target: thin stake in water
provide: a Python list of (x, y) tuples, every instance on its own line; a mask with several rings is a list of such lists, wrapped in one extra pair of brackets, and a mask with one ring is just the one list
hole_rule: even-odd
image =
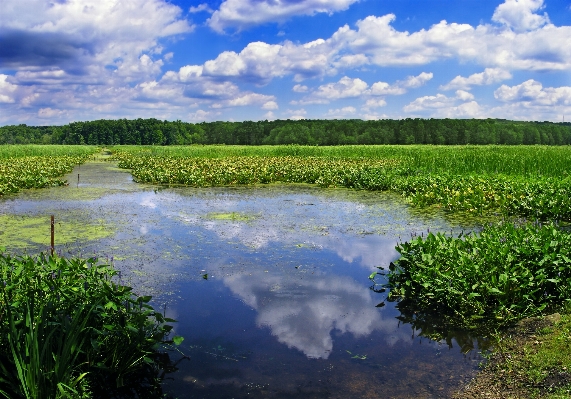
[(51, 215), (51, 254), (53, 257), (55, 249), (54, 234), (55, 226), (54, 219), (54, 215)]

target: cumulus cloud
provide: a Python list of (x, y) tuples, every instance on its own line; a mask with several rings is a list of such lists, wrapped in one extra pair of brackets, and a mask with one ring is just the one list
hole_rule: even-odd
[(17, 86), (7, 81), (9, 75), (0, 74), (0, 103), (14, 103), (15, 101), (14, 96)]
[(277, 105), (274, 100), (275, 98), (274, 96), (270, 96), (257, 93), (251, 93), (243, 93), (230, 99), (225, 100), (221, 102), (217, 102), (211, 105), (212, 108), (222, 108), (242, 106), (246, 106), (256, 104), (264, 104), (272, 103)]
[(457, 106), (453, 106), (439, 110), (437, 114), (438, 117), (447, 118), (483, 118), (487, 117), (485, 110), (475, 101), (471, 101), (464, 103)]
[(214, 12), (207, 3), (203, 3), (196, 6), (191, 6), (189, 9), (189, 13), (198, 13), (203, 12), (212, 13)]
[[(108, 0), (74, 0), (47, 2), (40, 0), (22, 0), (3, 3), (0, 33), (0, 66), (7, 77), (0, 77), (0, 101), (9, 114), (19, 114), (21, 118), (33, 118), (39, 109), (68, 109), (68, 114), (59, 115), (59, 122), (67, 115), (75, 119), (139, 116), (142, 110), (162, 110), (160, 115), (186, 115), (189, 107), (199, 103), (202, 108), (223, 108), (250, 105), (271, 111), (278, 99), (243, 85), (266, 85), (275, 79), (289, 78), (294, 80), (293, 92), (305, 95), (292, 104), (321, 104), (342, 99), (361, 98), (367, 110), (387, 105), (384, 96), (401, 95), (430, 81), (433, 75), (427, 72), (391, 83), (382, 81), (367, 83), (362, 76), (352, 74), (360, 68), (415, 66), (444, 61), (481, 65), (483, 72), (467, 76), (457, 76), (439, 89), (468, 91), (473, 86), (495, 84), (511, 78), (513, 71), (571, 71), (571, 26), (554, 26), (543, 11), (544, 2), (540, 0), (506, 0), (497, 7), (492, 17), (493, 24), (469, 25), (443, 21), (426, 28), (411, 32), (395, 29), (395, 15), (369, 16), (351, 25), (341, 26), (330, 36), (303, 43), (287, 41), (276, 43), (253, 42), (236, 51), (226, 51), (198, 65), (189, 65), (160, 75), (173, 54), (162, 55), (165, 39), (193, 31), (193, 25), (183, 18), (183, 10), (169, 2), (161, 0), (122, 1)], [(336, 12), (345, 9), (358, 0), (283, 0), (279, 2), (267, 0), (225, 0), (207, 23), (220, 30), (243, 29), (254, 24), (285, 20), (294, 16)], [(564, 88), (541, 88), (543, 100), (536, 99), (532, 104), (550, 100), (565, 105)], [(516, 87), (502, 86), (496, 93), (498, 100), (508, 104), (509, 93)], [(188, 12), (210, 12), (207, 2), (197, 2)], [(451, 107), (462, 106), (461, 101), (470, 102), (468, 94), (462, 94), (466, 100), (454, 96)], [(306, 81), (315, 78), (325, 81), (316, 89)], [(426, 105), (430, 109), (428, 100), (410, 107)], [(244, 22), (246, 16), (252, 20)]]
[(357, 30), (353, 30), (346, 26), (339, 29), (331, 38), (343, 44), (343, 48), (350, 50), (354, 54), (362, 54), (367, 56), (368, 63), (381, 66), (400, 65), (422, 65), (438, 60), (454, 58), (460, 61), (473, 62), (491, 67), (496, 67), (533, 70), (546, 69), (566, 70), (571, 66), (571, 50), (566, 43), (571, 33), (571, 26), (556, 27), (550, 24), (530, 32), (499, 31), (495, 27), (487, 25), (472, 26), (467, 24), (450, 23), (442, 21), (426, 30), (421, 30), (413, 33), (397, 31), (391, 24), (395, 20), (395, 15), (389, 14), (381, 17), (371, 16), (357, 22)]
[(282, 22), (295, 16), (306, 15), (313, 15), (317, 13), (327, 13), (329, 14), (347, 9), (351, 5), (360, 0), (283, 0), (279, 1), (269, 0), (225, 0), (220, 6), (219, 10), (215, 11), (212, 16), (208, 21), (208, 25), (214, 30), (221, 33), (231, 28), (233, 28), (239, 31), (255, 25), (265, 24), (271, 22)]
[(440, 87), (441, 90), (452, 90), (461, 89), (468, 90), (475, 85), (488, 85), (500, 82), (512, 78), (512, 74), (508, 71), (498, 68), (486, 68), (484, 72), (473, 74), (468, 77), (457, 76), (447, 84)]
[[(530, 32), (499, 31), (496, 27), (485, 25), (474, 26), (443, 21), (429, 28), (410, 33), (396, 30), (392, 25), (397, 16), (390, 14), (383, 16), (370, 16), (356, 23), (356, 30), (346, 25), (340, 28), (329, 39), (319, 39), (306, 43), (295, 43), (288, 41), (278, 44), (271, 44), (259, 41), (250, 43), (239, 52), (226, 51), (201, 65), (191, 67), (200, 68), (205, 75), (221, 79), (237, 78), (244, 81), (263, 85), (275, 78), (293, 75), (295, 81), (337, 74), (340, 70), (357, 68), (362, 65), (391, 66), (424, 65), (438, 60), (453, 59), (463, 62), (473, 62), (487, 67), (482, 78), (484, 82), (505, 77), (509, 69), (533, 70), (571, 70), (571, 47), (567, 43), (571, 33), (571, 26), (556, 27), (549, 24)], [(427, 73), (418, 76), (413, 80), (401, 82), (397, 89), (419, 87), (433, 76)], [(463, 88), (479, 77), (473, 76), (466, 83), (460, 76), (452, 89)]]
[(297, 120), (305, 119), (307, 112), (305, 109), (302, 108), (297, 110), (293, 110), (289, 109), (285, 111), (285, 114), (288, 115), (288, 119)]
[(443, 94), (439, 93), (434, 96), (424, 96), (416, 99), (402, 109), (406, 112), (414, 112), (423, 111), (429, 109), (435, 110), (436, 109), (441, 109), (453, 107), (460, 101), (466, 102), (474, 99), (474, 97), (471, 93), (461, 90), (456, 90), (456, 97), (449, 97)]
[(65, 112), (64, 110), (54, 109), (47, 107), (48, 108), (43, 108), (39, 109), (38, 113), (38, 117), (40, 118), (51, 119), (55, 117), (59, 117), (66, 113)]
[(397, 86), (401, 86), (405, 88), (417, 88), (425, 85), (429, 81), (433, 78), (433, 73), (423, 72), (417, 76), (411, 76), (407, 77), (404, 81), (397, 82)]
[(295, 84), (292, 90), (295, 92), (302, 93), (304, 93), (308, 91), (308, 86), (297, 84)]
[(540, 15), (535, 13), (544, 8), (543, 0), (507, 0), (497, 7), (492, 17), (493, 21), (498, 22), (518, 32), (523, 32), (537, 29), (549, 23), (550, 22), (547, 13)]
[(494, 97), (503, 102), (521, 102), (528, 106), (567, 106), (571, 105), (571, 87), (567, 86), (557, 87), (550, 87), (544, 88), (540, 82), (530, 79), (518, 85), (512, 86), (503, 85), (494, 92)]
[(424, 72), (417, 76), (410, 76), (403, 80), (400, 80), (392, 84), (384, 82), (376, 82), (370, 87), (366, 82), (358, 78), (343, 77), (337, 82), (321, 85), (311, 92), (308, 96), (296, 103), (303, 104), (321, 104), (340, 99), (367, 96), (376, 96), (399, 95), (405, 94), (408, 88), (416, 88), (422, 86), (432, 78), (433, 74)]
[(387, 104), (386, 100), (383, 98), (371, 98), (366, 101), (365, 106), (366, 109), (382, 107), (386, 106)]
[(367, 83), (358, 78), (352, 79), (346, 76), (335, 83), (331, 83), (319, 86), (313, 94), (315, 97), (331, 100), (335, 100), (343, 98), (357, 97), (363, 94), (368, 87)]
[(326, 115), (326, 118), (339, 119), (354, 118), (357, 111), (355, 107), (349, 106), (345, 107), (336, 109), (329, 109)]
[(181, 8), (159, 0), (144, 0), (137, 2), (119, 2), (108, 0), (94, 2), (87, 0), (71, 0), (63, 2), (48, 2), (41, 0), (22, 0), (8, 3), (2, 5), (2, 28), (0, 32), (0, 51), (3, 55), (0, 66), (13, 68), (56, 66), (67, 71), (87, 73), (86, 68), (94, 63), (102, 66), (115, 63), (119, 60), (126, 62), (139, 59), (143, 52), (157, 49), (161, 38), (191, 31), (193, 27), (185, 20), (181, 18)]
[(324, 45), (323, 39), (301, 45), (297, 45), (288, 41), (282, 44), (271, 45), (263, 42), (251, 42), (239, 53), (232, 51), (225, 51), (212, 60), (206, 61), (203, 66), (194, 66), (195, 68), (202, 67), (202, 73), (207, 76), (215, 77), (220, 79), (229, 78), (237, 78), (257, 84), (266, 84), (275, 78), (293, 74), (297, 80), (321, 76), (328, 70), (331, 49)]
[(267, 101), (267, 102), (263, 104), (262, 109), (267, 110), (274, 110), (279, 108), (279, 107), (276, 101), (270, 100), (272, 101)]

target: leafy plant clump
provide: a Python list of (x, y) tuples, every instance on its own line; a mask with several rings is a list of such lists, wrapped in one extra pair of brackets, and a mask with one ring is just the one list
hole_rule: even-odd
[(550, 223), (543, 225), (536, 223), (502, 223), (487, 226), (478, 234), (455, 237), (430, 233), (425, 237), (417, 237), (408, 242), (400, 243), (396, 248), (401, 255), (399, 260), (391, 264), (388, 275), (389, 300), (399, 301), (399, 308), (421, 319), (435, 313), (442, 315), (445, 324), (472, 329), (483, 321), (504, 324), (555, 308), (570, 301), (571, 295), (571, 234)]
[[(131, 288), (115, 283), (113, 279), (117, 272), (109, 266), (98, 264), (96, 259), (68, 259), (42, 254), (36, 257), (25, 256), (13, 257), (0, 250), (0, 396), (11, 398), (31, 398), (160, 397), (160, 386), (157, 377), (162, 356), (158, 351), (173, 327), (165, 323), (175, 322), (149, 306), (150, 296), (136, 297)], [(175, 336), (174, 343), (180, 343), (183, 338)]]

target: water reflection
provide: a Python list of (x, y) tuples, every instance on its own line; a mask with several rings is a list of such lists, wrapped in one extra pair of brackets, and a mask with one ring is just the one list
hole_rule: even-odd
[(437, 314), (413, 310), (404, 303), (399, 303), (395, 308), (399, 310), (400, 314), (397, 318), (400, 321), (411, 326), (417, 336), (428, 338), (432, 340), (445, 342), (451, 350), (455, 345), (459, 347), (460, 351), (465, 354), (477, 350), (489, 350), (493, 342), (489, 335), (494, 331), (493, 324), (488, 327), (484, 326), (477, 330), (472, 331), (455, 328), (449, 324), (444, 322), (441, 314)]
[[(308, 358), (327, 359), (333, 348), (332, 331), (337, 330), (340, 334), (350, 333), (356, 338), (363, 338), (375, 331), (394, 332), (399, 321), (393, 317), (383, 319), (370, 294), (351, 278), (327, 275), (310, 275), (290, 277), (257, 272), (250, 275), (240, 275), (224, 278), (224, 284), (228, 287), (248, 305), (257, 311), (256, 324), (260, 327), (269, 327), (272, 333), (280, 342), (303, 352)], [(408, 341), (408, 335), (401, 329), (399, 335), (392, 334), (386, 338), (388, 344), (392, 346), (399, 338)]]
[(82, 166), (81, 183), (77, 188), (69, 187), (21, 194), (9, 201), (0, 201), (2, 213), (9, 215), (42, 215), (54, 212), (58, 218), (80, 221), (101, 220), (113, 225), (113, 237), (104, 239), (76, 240), (72, 249), (115, 259), (115, 266), (122, 271), (122, 282), (134, 286), (136, 293), (155, 295), (155, 305), (162, 307), (166, 302), (168, 315), (179, 319), (175, 330), (186, 337), (182, 350), (191, 354), (191, 361), (182, 363), (167, 388), (178, 397), (437, 397), (445, 389), (468, 377), (477, 364), (467, 361), (458, 350), (444, 351), (446, 343), (466, 349), (469, 342), (459, 335), (442, 336), (442, 343), (419, 339), (418, 335), (429, 336), (431, 330), (414, 318), (405, 318), (391, 302), (381, 309), (375, 306), (387, 295), (369, 291), (369, 272), (396, 259), (395, 243), (415, 233), (448, 230), (452, 227), (442, 217), (417, 215), (397, 197), (391, 195), (343, 190), (326, 190), (305, 186), (274, 186), (251, 188), (173, 189), (155, 190), (133, 184), (128, 174), (108, 169), (102, 174), (93, 168), (92, 182), (88, 179), (91, 166)]

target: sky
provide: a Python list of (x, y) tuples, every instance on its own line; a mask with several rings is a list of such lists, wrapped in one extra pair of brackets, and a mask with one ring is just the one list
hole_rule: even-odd
[(149, 118), (190, 122), (301, 119), (498, 118), (517, 120), (571, 121), (571, 0), (161, 0), (2, 0), (0, 7), (0, 124), (54, 125), (98, 119)]

